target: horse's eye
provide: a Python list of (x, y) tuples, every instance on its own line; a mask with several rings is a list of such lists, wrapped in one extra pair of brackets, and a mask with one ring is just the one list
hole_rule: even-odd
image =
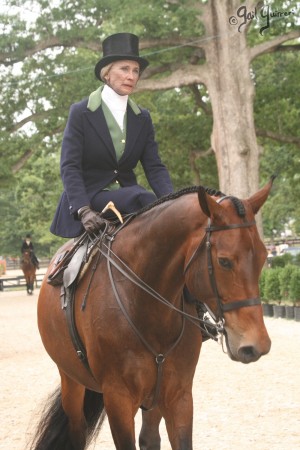
[(227, 258), (218, 258), (218, 263), (219, 261), (220, 266), (226, 269), (231, 269), (232, 267), (233, 266), (231, 261)]

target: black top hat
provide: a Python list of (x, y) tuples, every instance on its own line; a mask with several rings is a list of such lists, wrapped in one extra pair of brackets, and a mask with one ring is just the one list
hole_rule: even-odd
[(124, 60), (133, 60), (139, 63), (141, 72), (150, 64), (146, 59), (139, 56), (139, 39), (136, 35), (129, 33), (118, 33), (108, 37), (104, 40), (102, 44), (103, 52), (103, 58), (96, 64), (95, 69), (95, 74), (98, 79), (102, 81), (100, 77), (100, 71), (106, 66), (111, 63), (115, 61)]

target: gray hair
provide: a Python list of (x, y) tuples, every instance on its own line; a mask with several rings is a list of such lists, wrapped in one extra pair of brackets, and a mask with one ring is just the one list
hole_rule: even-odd
[(107, 65), (101, 69), (100, 73), (100, 77), (103, 82), (106, 82), (106, 79), (105, 78), (108, 74), (110, 70), (113, 65), (113, 63), (111, 63)]

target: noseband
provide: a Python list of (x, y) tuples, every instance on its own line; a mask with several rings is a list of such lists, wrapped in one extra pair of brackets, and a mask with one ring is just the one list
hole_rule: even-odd
[[(206, 233), (204, 237), (188, 262), (184, 272), (186, 273), (189, 268), (200, 250), (204, 242), (206, 247), (207, 257), (207, 265), (211, 287), (216, 299), (217, 303), (218, 313), (217, 319), (208, 307), (209, 313), (213, 316), (215, 320), (222, 321), (224, 320), (224, 312), (230, 311), (244, 307), (251, 306), (260, 305), (261, 301), (259, 297), (236, 300), (229, 303), (223, 303), (218, 291), (214, 271), (211, 248), (211, 234), (216, 231), (222, 231), (235, 229), (242, 228), (247, 228), (252, 226), (256, 224), (255, 220), (250, 222), (246, 222), (239, 224), (233, 224), (221, 226), (214, 226), (211, 224), (211, 220), (209, 217), (208, 221), (208, 225), (205, 229)], [(224, 196), (217, 202), (220, 203), (228, 197)]]

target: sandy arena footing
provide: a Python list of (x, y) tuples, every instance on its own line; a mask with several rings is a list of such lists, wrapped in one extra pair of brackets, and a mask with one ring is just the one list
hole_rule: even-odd
[[(272, 342), (271, 353), (255, 363), (248, 365), (232, 362), (222, 351), (221, 347), (212, 341), (204, 342), (194, 381), (194, 450), (287, 450), (300, 450), (300, 392), (299, 385), (300, 363), (300, 323), (283, 319), (266, 318), (266, 323)], [(56, 366), (48, 356), (42, 345), (36, 323), (36, 309), (38, 290), (32, 296), (28, 296), (25, 291), (0, 292), (0, 331), (1, 341), (0, 354), (1, 406), (0, 419), (1, 427), (0, 450), (24, 450), (33, 432), (39, 409), (44, 399), (58, 386), (59, 378)], [(107, 420), (96, 442), (88, 449), (101, 450), (114, 450), (114, 446)], [(163, 423), (161, 427), (162, 441), (162, 450), (171, 450)], [(136, 418), (137, 436), (140, 428), (140, 412)]]

